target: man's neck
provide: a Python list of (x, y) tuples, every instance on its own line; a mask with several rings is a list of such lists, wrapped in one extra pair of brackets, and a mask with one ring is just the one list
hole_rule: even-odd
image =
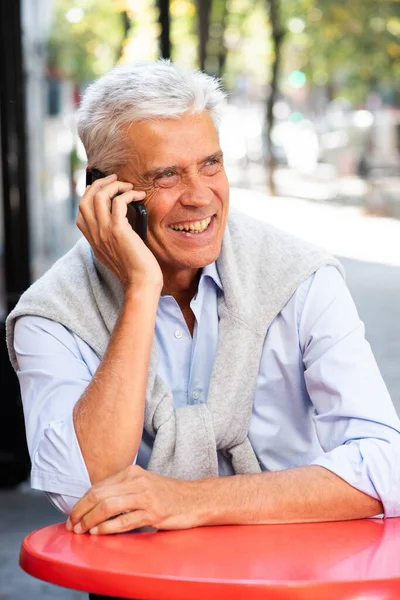
[(196, 294), (201, 273), (201, 269), (195, 269), (191, 270), (183, 270), (178, 272), (170, 273), (163, 271), (164, 283), (162, 291), (162, 295), (169, 295), (173, 296), (181, 308), (188, 307), (192, 299)]
[(191, 335), (193, 335), (195, 320), (194, 314), (190, 307), (190, 303), (192, 299), (196, 294), (201, 273), (201, 269), (196, 270), (175, 272), (172, 276), (163, 271), (164, 281), (164, 285), (162, 291), (162, 295), (170, 295), (174, 297), (181, 310)]

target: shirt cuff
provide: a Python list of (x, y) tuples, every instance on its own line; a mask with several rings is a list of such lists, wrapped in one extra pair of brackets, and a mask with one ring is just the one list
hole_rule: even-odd
[(48, 473), (34, 469), (31, 470), (31, 488), (49, 493), (73, 496), (77, 500), (81, 498), (91, 486), (91, 484), (88, 485), (81, 481), (76, 479), (60, 476), (53, 473)]
[(62, 513), (68, 516), (70, 515), (73, 509), (79, 498), (72, 496), (49, 493), (45, 493), (47, 497), (51, 503), (56, 508)]
[(72, 414), (64, 420), (51, 422), (44, 432), (32, 460), (31, 487), (45, 492), (70, 496), (80, 499), (91, 486), (90, 478), (82, 455), (75, 431)]
[(400, 449), (386, 441), (375, 439), (363, 439), (352, 441), (337, 447), (314, 460), (311, 464), (323, 467), (336, 474), (353, 487), (374, 498), (381, 501), (384, 508), (384, 517), (394, 517), (400, 515), (400, 482), (399, 461)]

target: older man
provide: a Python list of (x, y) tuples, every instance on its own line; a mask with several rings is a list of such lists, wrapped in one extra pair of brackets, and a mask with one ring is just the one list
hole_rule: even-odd
[[(89, 166), (105, 173), (83, 193), (77, 223), (85, 237), (43, 277), (25, 293), (7, 321), (10, 356), (20, 380), (32, 466), (32, 486), (45, 491), (54, 503), (70, 516), (66, 527), (77, 532), (112, 533), (145, 526), (171, 530), (206, 525), (320, 521), (400, 515), (400, 424), (365, 337), (364, 330), (344, 282), (340, 264), (326, 253), (260, 222), (228, 210), (229, 191), (217, 129), (225, 98), (216, 81), (200, 72), (186, 72), (169, 63), (160, 61), (116, 68), (89, 87), (80, 109), (79, 132), (86, 149)], [(135, 233), (127, 219), (127, 204), (142, 200), (149, 214), (146, 243)]]

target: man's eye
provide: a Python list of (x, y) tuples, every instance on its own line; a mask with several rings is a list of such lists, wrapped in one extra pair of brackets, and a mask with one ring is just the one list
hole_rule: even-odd
[(221, 164), (219, 159), (209, 159), (203, 166), (203, 170), (206, 175), (212, 175), (218, 172)]
[(165, 171), (159, 175), (157, 176), (157, 180), (160, 180), (171, 179), (177, 176), (178, 176), (176, 172), (172, 170), (168, 171)]
[(171, 170), (172, 171), (166, 171), (161, 174), (157, 177), (155, 182), (157, 186), (164, 187), (171, 186), (176, 184), (179, 180), (179, 176), (176, 172)]

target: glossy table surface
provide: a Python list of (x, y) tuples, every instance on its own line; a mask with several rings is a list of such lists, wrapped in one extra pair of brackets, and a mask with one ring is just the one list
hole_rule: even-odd
[(365, 600), (400, 599), (400, 518), (383, 520), (375, 519), (330, 523), (199, 528), (185, 531), (131, 533), (109, 536), (77, 535), (66, 531), (64, 524), (53, 525), (29, 534), (21, 547), (20, 564), (24, 570), (37, 578), (66, 587), (106, 595), (153, 600), (224, 599), (238, 599)]

